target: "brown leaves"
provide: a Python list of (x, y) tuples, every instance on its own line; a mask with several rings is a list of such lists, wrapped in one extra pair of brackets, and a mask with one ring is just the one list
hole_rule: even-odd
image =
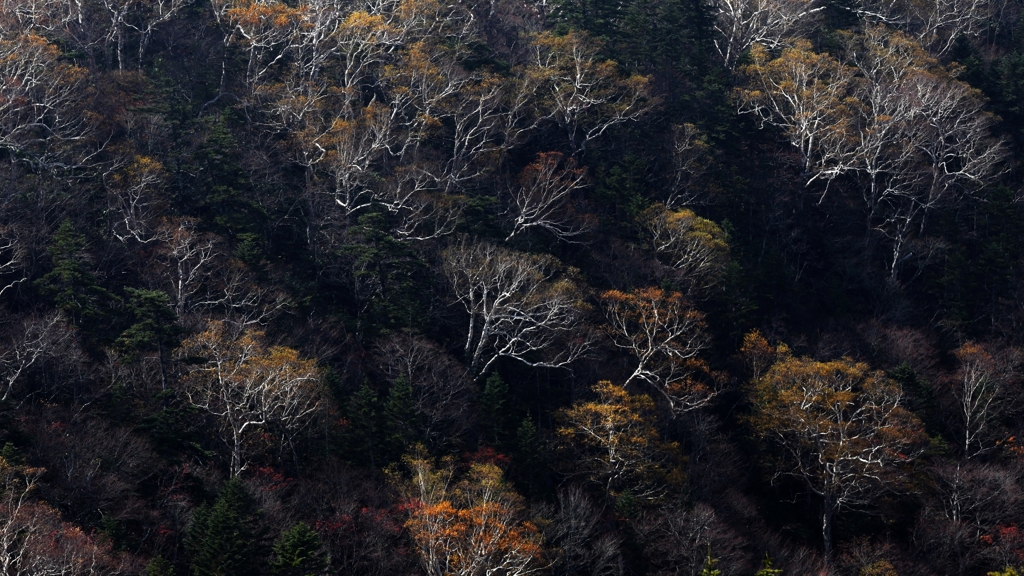
[(638, 381), (646, 383), (662, 394), (675, 412), (686, 412), (706, 405), (716, 393), (712, 388), (695, 380), (693, 376), (699, 372), (707, 372), (700, 363), (694, 363), (697, 354), (708, 345), (703, 315), (691, 307), (679, 292), (668, 293), (658, 288), (650, 287), (625, 293), (617, 290), (606, 291), (601, 295), (608, 324), (608, 332), (616, 346), (624, 350), (635, 358), (637, 365), (633, 372), (625, 381), (624, 387)]
[(560, 424), (556, 431), (559, 452), (563, 454), (565, 471), (571, 476), (581, 476), (599, 485), (609, 495), (617, 495), (627, 491), (633, 496), (642, 499), (653, 499), (659, 497), (669, 485), (681, 481), (681, 473), (678, 469), (678, 445), (661, 441), (655, 426), (654, 402), (647, 395), (632, 395), (622, 388), (608, 381), (601, 381), (591, 388), (597, 397), (595, 401), (579, 402), (558, 412), (558, 419)]
[(404, 458), (412, 478), (399, 481), (410, 500), (408, 507), (411, 516), (405, 524), (420, 552), (421, 564), (429, 576), (473, 576), (484, 573), (498, 573), (510, 576), (522, 576), (541, 570), (541, 538), (538, 528), (526, 519), (524, 501), (505, 481), (501, 470), (491, 463), (473, 463), (463, 478), (452, 486), (453, 472), (448, 462), (439, 471), (425, 454), (415, 454)]
[(185, 392), (193, 406), (205, 411), (219, 419), (224, 431), (223, 438), (231, 450), (231, 474), (238, 475), (248, 464), (244, 452), (248, 438), (272, 426), (277, 426), (287, 435), (297, 434), (314, 419), (322, 400), (319, 385), (320, 375), (314, 360), (300, 359), (296, 350), (279, 346), (267, 348), (262, 344), (262, 333), (250, 330), (239, 334), (226, 322), (210, 322), (207, 330), (184, 341), (179, 351), (182, 357), (200, 360), (183, 378)]
[(675, 272), (673, 276), (679, 285), (684, 286), (691, 297), (704, 296), (719, 283), (724, 275), (729, 259), (728, 235), (716, 224), (710, 220), (697, 216), (693, 211), (688, 209), (672, 210), (657, 203), (640, 215), (640, 221), (655, 251)]
[[(826, 553), (831, 549), (831, 519), (836, 512), (850, 505), (868, 503), (877, 491), (890, 487), (898, 479), (901, 466), (913, 460), (923, 449), (924, 434), (921, 424), (916, 417), (902, 406), (902, 391), (897, 384), (864, 364), (845, 359), (824, 362), (792, 357), (785, 349), (779, 349), (778, 359), (764, 375), (753, 382), (752, 396), (755, 412), (750, 421), (759, 435), (777, 446), (783, 454), (777, 475), (790, 475), (801, 479), (811, 492), (822, 498), (823, 528)], [(748, 338), (749, 356), (756, 358), (765, 347), (756, 336)]]

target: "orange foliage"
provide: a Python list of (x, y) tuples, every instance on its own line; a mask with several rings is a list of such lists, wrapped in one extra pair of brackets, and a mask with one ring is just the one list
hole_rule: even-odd
[(429, 576), (472, 576), (495, 573), (511, 576), (521, 576), (537, 572), (541, 567), (541, 536), (537, 526), (524, 518), (525, 510), (522, 498), (506, 484), (499, 467), (488, 463), (474, 463), (463, 479), (453, 486), (449, 485), (453, 475), (450, 463), (438, 471), (427, 457), (421, 454), (405, 458), (413, 478), (402, 483), (411, 502), (406, 508), (411, 516), (405, 524), (417, 546), (423, 566)]

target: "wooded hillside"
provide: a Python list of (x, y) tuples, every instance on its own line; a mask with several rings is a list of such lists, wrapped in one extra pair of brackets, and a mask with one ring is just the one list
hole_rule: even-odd
[(1005, 0), (0, 0), (0, 573), (7, 575), (285, 576), (425, 574), (429, 576), (822, 575), (848, 576), (1016, 575), (1024, 564), (1024, 204), (1024, 3)]

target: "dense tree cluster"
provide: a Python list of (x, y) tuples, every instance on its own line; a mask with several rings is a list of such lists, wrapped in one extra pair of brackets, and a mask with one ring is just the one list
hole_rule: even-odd
[(1024, 216), (1019, 161), (1024, 159), (1024, 5), (1018, 0), (491, 0), (0, 0), (0, 572), (13, 575), (294, 576), (759, 575), (1006, 575), (1024, 571), (1024, 365)]

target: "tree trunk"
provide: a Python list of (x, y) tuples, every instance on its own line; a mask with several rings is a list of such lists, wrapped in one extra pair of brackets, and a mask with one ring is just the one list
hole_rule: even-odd
[(241, 435), (238, 430), (233, 430), (233, 447), (231, 461), (231, 476), (234, 477), (238, 476), (242, 472), (241, 455)]
[[(160, 366), (161, 373), (161, 377), (162, 391), (167, 391), (167, 381), (166, 372), (165, 359), (163, 351), (162, 343), (158, 341), (158, 355)], [(166, 398), (164, 402), (166, 403)]]
[(822, 530), (824, 553), (826, 561), (830, 563), (833, 546), (832, 532), (835, 510), (835, 506), (830, 497), (825, 497), (822, 507)]

